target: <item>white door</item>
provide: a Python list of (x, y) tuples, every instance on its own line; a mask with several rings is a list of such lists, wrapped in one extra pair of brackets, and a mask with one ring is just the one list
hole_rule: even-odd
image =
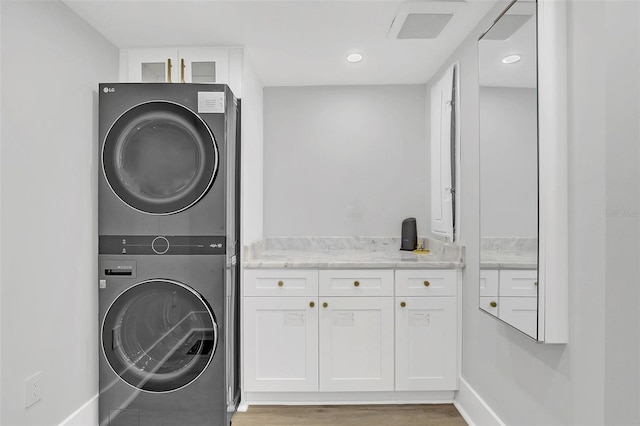
[(451, 123), (453, 72), (453, 65), (431, 89), (431, 143), (431, 198), (432, 232), (438, 235), (449, 238), (453, 238), (453, 206), (451, 154)]
[(320, 329), (319, 333), (320, 361), (320, 391), (392, 391), (394, 386), (393, 376), (394, 372), (394, 340), (393, 297), (322, 297), (320, 301)]
[(317, 299), (310, 297), (244, 297), (244, 344), (243, 348), (244, 360), (244, 391), (318, 391), (318, 312)]
[(396, 391), (456, 390), (457, 386), (456, 368), (457, 362), (456, 342), (457, 338), (456, 329), (456, 297), (395, 297), (396, 325)]

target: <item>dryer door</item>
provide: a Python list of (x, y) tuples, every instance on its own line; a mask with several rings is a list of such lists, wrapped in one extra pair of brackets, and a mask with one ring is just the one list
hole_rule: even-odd
[(213, 312), (203, 297), (189, 287), (176, 281), (155, 279), (142, 282), (130, 288), (117, 297), (106, 312), (101, 331), (102, 346), (108, 363), (117, 375), (133, 387), (149, 392), (167, 392), (176, 390), (188, 385), (199, 377), (208, 366), (215, 352), (217, 343), (217, 326)]
[(165, 215), (179, 212), (188, 208), (197, 202), (209, 189), (214, 181), (218, 165), (218, 151), (213, 134), (204, 121), (194, 112), (183, 106), (171, 102), (161, 101), (154, 101), (138, 105), (123, 113), (113, 124), (107, 133), (102, 150), (102, 158), (103, 170), (107, 181), (114, 193), (125, 203), (132, 208), (145, 213), (157, 215)]

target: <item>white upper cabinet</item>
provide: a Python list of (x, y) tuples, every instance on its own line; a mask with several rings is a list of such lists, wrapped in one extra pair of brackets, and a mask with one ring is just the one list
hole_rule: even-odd
[(179, 83), (219, 83), (228, 84), (236, 96), (241, 98), (242, 48), (200, 48), (182, 47), (180, 48), (122, 49), (120, 53), (120, 81), (125, 82), (156, 82)]

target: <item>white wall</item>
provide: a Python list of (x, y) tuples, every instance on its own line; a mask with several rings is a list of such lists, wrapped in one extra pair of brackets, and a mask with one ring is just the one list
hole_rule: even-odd
[(538, 233), (537, 196), (538, 177), (537, 172), (537, 99), (535, 89), (496, 87), (480, 87), (480, 107), (482, 122), (480, 129), (480, 191), (481, 196), (480, 215), (480, 227), (482, 237), (518, 237), (537, 238)]
[(242, 246), (263, 237), (263, 87), (253, 68), (250, 57), (245, 48), (245, 54), (243, 62), (243, 85), (241, 134), (242, 142), (241, 150), (242, 160), (242, 224)]
[(605, 88), (606, 102), (599, 119), (605, 122), (606, 216), (606, 314), (605, 343), (605, 423), (611, 425), (640, 424), (640, 342), (638, 335), (640, 316), (638, 305), (640, 298), (640, 273), (637, 261), (640, 254), (640, 167), (640, 3), (636, 1), (627, 4), (616, 2), (606, 7), (600, 35), (604, 39), (605, 47), (601, 52), (605, 68), (605, 78), (601, 83)]
[[(462, 242), (466, 247), (466, 266), (463, 279), (463, 377), (505, 423), (511, 425), (627, 425), (640, 423), (638, 408), (640, 378), (638, 288), (640, 279), (638, 237), (640, 233), (638, 216), (640, 184), (638, 173), (640, 100), (638, 58), (640, 51), (640, 5), (636, 2), (572, 1), (568, 3), (569, 65), (569, 250), (569, 345), (540, 345), (478, 311), (478, 139), (477, 37), (508, 3), (504, 1), (494, 10), (448, 61), (461, 60), (462, 176)], [(607, 210), (623, 210), (622, 216), (607, 218)]]
[(265, 111), (264, 120), (264, 228), (265, 236), (400, 236), (402, 219), (416, 216), (419, 234), (425, 235), (428, 227), (429, 171), (428, 142), (426, 134), (426, 98), (424, 84), (388, 86), (270, 87), (265, 89), (264, 104)]
[[(97, 83), (118, 80), (118, 50), (60, 2), (0, 2), (1, 9), (2, 154), (1, 158), (2, 296), (0, 309), (2, 342), (1, 359), (2, 425), (56, 425), (97, 394), (98, 343), (97, 327)], [(42, 371), (43, 399), (28, 409), (24, 409), (24, 379)]]

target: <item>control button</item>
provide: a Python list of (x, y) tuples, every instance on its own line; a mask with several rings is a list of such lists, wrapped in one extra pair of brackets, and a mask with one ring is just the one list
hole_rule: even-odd
[(122, 248), (122, 254), (127, 254), (126, 248)]
[(164, 254), (169, 250), (169, 246), (170, 246), (169, 242), (166, 238), (162, 236), (158, 236), (152, 241), (151, 245), (152, 249), (155, 253), (160, 255)]
[(100, 279), (99, 282), (99, 288), (101, 289), (105, 289), (106, 287), (106, 280), (104, 279)]

